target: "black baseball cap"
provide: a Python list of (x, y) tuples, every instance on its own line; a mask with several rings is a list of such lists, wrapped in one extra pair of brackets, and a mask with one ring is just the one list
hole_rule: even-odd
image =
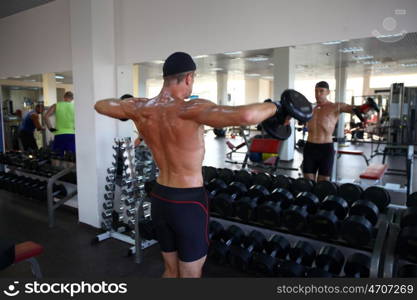
[(190, 55), (184, 52), (176, 52), (172, 54), (165, 60), (165, 62), (163, 66), (163, 75), (164, 77), (177, 74), (194, 71), (196, 70), (196, 65), (195, 63)]

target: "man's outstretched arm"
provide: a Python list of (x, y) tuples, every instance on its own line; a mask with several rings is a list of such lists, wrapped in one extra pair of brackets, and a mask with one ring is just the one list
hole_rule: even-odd
[(271, 103), (258, 103), (240, 106), (221, 106), (207, 100), (199, 99), (189, 101), (180, 114), (183, 119), (190, 119), (202, 124), (217, 128), (232, 126), (241, 126), (254, 125), (260, 123), (266, 119), (275, 115), (277, 111), (276, 105)]
[(125, 100), (121, 100), (116, 98), (112, 98), (108, 99), (104, 99), (96, 102), (94, 107), (97, 112), (104, 115), (114, 118), (124, 120), (131, 118), (135, 107), (135, 103), (134, 98), (130, 98)]

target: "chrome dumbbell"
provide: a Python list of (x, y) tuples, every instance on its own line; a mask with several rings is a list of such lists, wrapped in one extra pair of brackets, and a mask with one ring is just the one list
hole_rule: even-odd
[(113, 202), (109, 201), (110, 202), (105, 202), (103, 203), (103, 207), (105, 210), (109, 210), (113, 209)]
[(109, 192), (105, 194), (104, 195), (105, 200), (109, 200), (109, 201), (114, 199), (114, 194), (113, 192)]
[(102, 212), (102, 215), (103, 219), (110, 219), (112, 216), (112, 212), (110, 211), (106, 211)]
[(115, 176), (113, 175), (108, 175), (110, 176), (106, 176), (106, 181), (109, 183), (111, 183), (115, 181)]
[(107, 168), (107, 173), (110, 174), (115, 174), (116, 170), (117, 169), (113, 167), (111, 168)]
[(123, 197), (122, 199), (121, 197), (121, 201), (124, 203), (125, 203), (126, 206), (129, 206), (135, 204), (136, 202), (135, 198), (131, 197)]
[(112, 184), (106, 184), (105, 186), (105, 190), (109, 192), (113, 192), (115, 189), (115, 184), (111, 183)]
[(133, 217), (133, 219), (129, 219), (127, 223), (130, 228), (134, 228), (135, 226), (136, 221)]
[(129, 217), (134, 217), (136, 214), (137, 209), (135, 208), (131, 208), (126, 210), (126, 215)]
[(104, 230), (109, 230), (111, 227), (111, 222), (107, 222), (103, 221), (102, 223), (101, 221), (101, 228)]

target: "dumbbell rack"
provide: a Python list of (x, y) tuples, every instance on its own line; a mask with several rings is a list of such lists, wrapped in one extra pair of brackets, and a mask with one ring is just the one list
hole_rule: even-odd
[[(210, 219), (218, 222), (227, 227), (231, 225), (238, 225), (246, 234), (253, 230), (257, 230), (264, 234), (268, 238), (273, 235), (278, 233), (286, 238), (291, 242), (295, 242), (300, 240), (309, 242), (317, 249), (324, 245), (332, 246), (334, 243), (300, 235), (296, 235), (281, 231), (260, 227), (250, 224), (246, 224), (221, 218), (211, 217)], [(371, 253), (370, 278), (380, 278), (382, 275), (382, 258), (383, 254), (382, 252), (388, 229), (388, 223), (384, 215), (379, 222), (380, 224), (373, 248)], [(343, 252), (346, 257), (354, 253), (358, 253), (369, 254), (369, 252), (364, 250), (354, 248), (343, 245), (338, 245), (338, 248)]]
[[(149, 204), (144, 203), (143, 199), (144, 181), (144, 177), (137, 174), (132, 153), (133, 146), (130, 138), (123, 139), (115, 139), (115, 144), (113, 148), (116, 152), (113, 156), (115, 160), (112, 164), (113, 167), (107, 169), (109, 176), (106, 177), (107, 184), (105, 188), (107, 192), (104, 197), (107, 202), (103, 203), (102, 224), (102, 228), (108, 231), (96, 236), (92, 243), (96, 243), (111, 238), (113, 238), (135, 246), (138, 241), (139, 249), (144, 249), (154, 244), (155, 241), (142, 240), (138, 234), (137, 226), (139, 217), (149, 215)], [(135, 217), (134, 219), (128, 217)]]
[(11, 173), (15, 173), (18, 175), (22, 173), (31, 177), (34, 178), (46, 179), (47, 183), (47, 200), (48, 220), (48, 224), (49, 228), (53, 228), (55, 225), (55, 210), (78, 194), (76, 187), (72, 192), (68, 193), (65, 197), (57, 201), (55, 201), (53, 194), (53, 187), (56, 182), (61, 178), (70, 173), (76, 170), (76, 166), (74, 162), (70, 164), (67, 164), (67, 166), (57, 173), (49, 177), (40, 175), (16, 165), (10, 164), (2, 164)]
[[(389, 205), (389, 213), (391, 217), (391, 221), (389, 225), (389, 232), (388, 236), (386, 240), (386, 248), (384, 260), (383, 271), (383, 278), (391, 278), (395, 277), (395, 270), (399, 269), (398, 266), (403, 264), (410, 263), (407, 259), (397, 258), (396, 254), (396, 250), (397, 240), (401, 230), (400, 224), (401, 216), (404, 211), (407, 207), (396, 205)], [(415, 264), (417, 262), (411, 262)]]

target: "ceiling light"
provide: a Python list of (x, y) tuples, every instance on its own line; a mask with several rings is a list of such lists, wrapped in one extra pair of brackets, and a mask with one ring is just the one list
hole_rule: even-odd
[(245, 59), (248, 61), (253, 62), (258, 62), (265, 61), (269, 59), (267, 56), (259, 55), (257, 56), (253, 57), (249, 57)]
[(249, 73), (245, 75), (251, 77), (257, 77), (261, 75), (257, 73)]
[(151, 62), (154, 62), (152, 63), (158, 64), (162, 64), (165, 62), (162, 60), (155, 60)]
[(400, 37), (406, 33), (407, 32), (403, 31), (402, 32), (394, 34), (388, 34), (384, 35), (380, 34), (382, 35), (377, 35), (376, 38), (381, 39), (385, 38)]
[(269, 63), (269, 66), (274, 66), (274, 63)]
[(58, 79), (64, 79), (64, 76), (60, 75), (56, 75), (55, 78)]
[(242, 54), (242, 51), (235, 51), (233, 52), (226, 52), (223, 54), (228, 55), (237, 55)]
[(363, 48), (361, 47), (346, 47), (348, 48), (343, 48), (339, 50), (340, 52), (345, 53), (350, 53), (359, 52), (363, 51)]
[(376, 69), (387, 69), (391, 66), (387, 65), (379, 65), (374, 67)]
[(370, 55), (365, 55), (361, 56), (355, 56), (353, 57), (357, 60), (365, 60), (374, 58), (374, 56)]
[(417, 67), (417, 63), (403, 63), (399, 65), (403, 66), (401, 67)]
[(209, 56), (207, 55), (196, 55), (198, 56), (193, 56), (194, 60), (195, 59), (207, 58)]
[(336, 41), (331, 41), (323, 42), (322, 45), (335, 45), (343, 43), (341, 42), (345, 42), (348, 40), (334, 40)]
[(275, 78), (272, 76), (264, 76), (261, 78), (269, 80), (273, 80)]
[(222, 68), (212, 68), (209, 70), (214, 71), (221, 71), (224, 69)]
[(379, 61), (372, 60), (368, 61), (364, 61), (363, 64), (368, 65), (373, 65), (382, 63)]

